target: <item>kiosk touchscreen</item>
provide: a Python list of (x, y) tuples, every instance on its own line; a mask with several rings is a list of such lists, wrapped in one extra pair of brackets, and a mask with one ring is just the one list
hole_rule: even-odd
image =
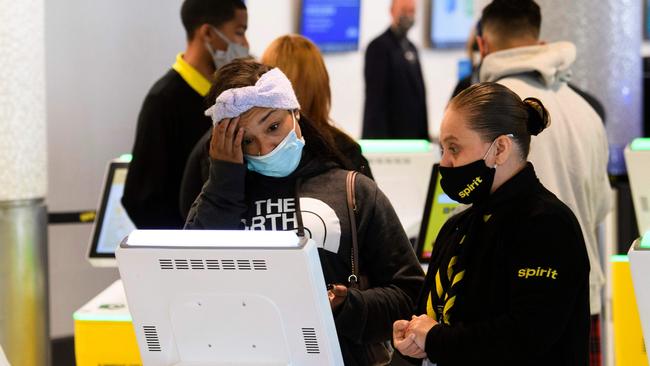
[(364, 155), (368, 160), (375, 181), (383, 193), (387, 196), (395, 210), (405, 231), (410, 239), (417, 237), (421, 224), (423, 208), (427, 193), (432, 165), (441, 159), (438, 146), (426, 140), (359, 140)]
[(429, 187), (425, 204), (424, 213), (422, 219), (422, 223), (418, 237), (416, 250), (420, 262), (424, 263), (428, 263), (431, 256), (435, 240), (442, 227), (455, 208), (459, 206), (459, 203), (451, 199), (448, 195), (444, 193), (440, 184), (441, 177), (439, 173), (439, 164), (435, 164), (431, 172), (431, 177), (429, 183)]
[(312, 240), (301, 240), (292, 232), (246, 231), (213, 231), (193, 230), (178, 231), (136, 230), (125, 239), (115, 252), (143, 363), (149, 366), (188, 365), (343, 365), (339, 344), (316, 246)]
[(124, 159), (116, 159), (109, 162), (106, 172), (96, 216), (91, 235), (88, 255), (90, 263), (94, 266), (99, 267), (112, 267), (116, 266), (114, 251), (120, 243), (135, 227), (121, 203), (129, 162)]

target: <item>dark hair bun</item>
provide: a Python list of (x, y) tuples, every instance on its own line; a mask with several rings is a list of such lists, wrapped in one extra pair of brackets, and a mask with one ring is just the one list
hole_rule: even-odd
[(523, 104), (524, 103), (528, 112), (527, 128), (530, 135), (536, 136), (537, 135), (550, 125), (550, 117), (547, 110), (539, 99), (530, 97), (523, 100)]

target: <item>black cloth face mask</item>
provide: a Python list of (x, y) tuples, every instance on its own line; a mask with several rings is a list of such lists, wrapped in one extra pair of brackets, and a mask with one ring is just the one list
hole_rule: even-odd
[(483, 200), (489, 196), (496, 172), (496, 167), (487, 167), (485, 160), (497, 139), (495, 139), (490, 146), (483, 158), (468, 164), (458, 167), (439, 167), (441, 176), (441, 186), (444, 192), (451, 198), (459, 203), (470, 204)]

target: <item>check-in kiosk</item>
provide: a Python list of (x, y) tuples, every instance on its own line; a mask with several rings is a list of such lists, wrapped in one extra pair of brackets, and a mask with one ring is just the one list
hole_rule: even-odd
[[(122, 281), (118, 280), (82, 306), (73, 314), (74, 326), (76, 365), (81, 366), (112, 365), (142, 365), (123, 288)], [(88, 260), (93, 267), (116, 267), (115, 250), (125, 237), (135, 229), (120, 201), (122, 197), (131, 156), (124, 155), (108, 162), (96, 209), (97, 213), (89, 239), (88, 252)]]
[(417, 237), (419, 233), (433, 164), (440, 161), (440, 153), (438, 145), (425, 140), (359, 140), (362, 152), (367, 159), (376, 183), (392, 204), (408, 237), (412, 239)]
[(150, 366), (196, 365), (344, 365), (316, 246), (312, 240), (302, 239), (292, 232), (186, 230), (182, 231), (148, 230), (136, 230), (117, 248), (116, 255), (143, 363)]
[(640, 138), (634, 140), (625, 150), (625, 156), (637, 223), (641, 237), (634, 241), (628, 253), (635, 295), (647, 350), (650, 338), (650, 289), (648, 285), (650, 278), (650, 138)]

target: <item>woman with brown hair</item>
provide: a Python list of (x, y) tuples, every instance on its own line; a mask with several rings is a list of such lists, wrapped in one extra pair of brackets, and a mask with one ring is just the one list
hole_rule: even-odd
[(301, 112), (312, 120), (323, 133), (350, 161), (352, 168), (371, 178), (372, 176), (367, 160), (362, 156), (360, 146), (348, 135), (333, 125), (330, 117), (331, 101), (331, 92), (328, 72), (321, 53), (316, 45), (308, 39), (300, 35), (290, 34), (275, 39), (267, 48), (261, 58), (263, 64), (278, 68), (284, 72), (291, 82), (301, 105)]
[[(351, 175), (345, 168), (345, 158), (323, 133), (323, 129), (303, 114), (290, 82), (280, 70), (249, 60), (240, 59), (220, 68), (215, 77), (215, 83), (209, 95), (216, 103), (207, 111), (214, 123), (209, 152), (209, 177), (192, 207), (187, 220), (186, 229), (238, 230), (272, 230), (295, 231), (301, 236), (311, 238), (317, 246), (325, 280), (332, 285), (328, 293), (345, 365), (366, 365), (390, 361), (390, 347), (386, 346), (391, 334), (391, 326), (394, 321), (412, 315), (413, 304), (423, 280), (423, 273), (404, 231), (389, 201), (372, 180), (360, 174), (354, 179), (348, 180)], [(280, 287), (278, 291), (292, 291)], [(357, 277), (368, 280), (357, 282)]]
[(537, 365), (588, 366), (588, 339), (590, 323), (589, 298), (589, 263), (581, 229), (573, 212), (541, 184), (531, 163), (527, 161), (532, 136), (542, 132), (549, 123), (548, 113), (540, 101), (534, 98), (521, 99), (507, 87), (494, 83), (480, 83), (469, 87), (451, 100), (442, 121), (440, 137), (442, 152), (440, 167), (442, 189), (454, 200), (471, 205), (467, 210), (452, 217), (447, 221), (436, 238), (424, 286), (417, 304), (416, 317), (394, 323), (394, 346), (404, 355), (429, 361), (439, 366), (482, 365)]

